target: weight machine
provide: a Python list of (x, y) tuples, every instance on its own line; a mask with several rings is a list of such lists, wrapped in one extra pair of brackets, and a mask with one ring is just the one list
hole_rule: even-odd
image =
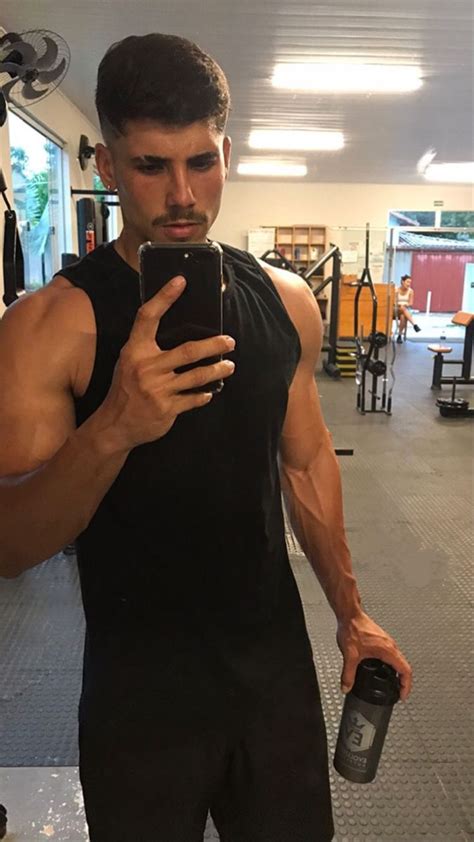
[[(115, 191), (99, 190), (71, 189), (71, 196), (81, 195), (88, 198), (81, 198), (76, 202), (79, 254), (76, 260), (85, 256), (97, 247), (108, 240), (107, 221), (110, 215), (109, 206), (120, 206)], [(102, 202), (90, 197), (103, 197)], [(113, 196), (116, 200), (107, 200), (108, 196)]]
[[(331, 285), (330, 322), (328, 340), (322, 347), (322, 351), (327, 353), (327, 357), (323, 364), (323, 369), (330, 377), (337, 379), (341, 377), (341, 370), (336, 362), (337, 350), (337, 334), (340, 287), (342, 257), (339, 248), (331, 242), (330, 249), (305, 271), (298, 271), (295, 265), (276, 249), (265, 252), (261, 259), (274, 266), (288, 270), (300, 275), (308, 284), (311, 288), (315, 299), (327, 286)], [(332, 274), (326, 278), (315, 288), (311, 287), (310, 280), (319, 271), (332, 259)]]
[[(392, 404), (392, 393), (395, 382), (394, 365), (396, 354), (395, 345), (392, 338), (392, 359), (390, 365), (391, 383), (388, 387), (388, 365), (387, 361), (389, 338), (389, 329), (388, 320), (391, 314), (387, 311), (387, 324), (385, 333), (377, 331), (377, 312), (378, 302), (369, 267), (370, 226), (367, 222), (366, 233), (365, 264), (360, 280), (356, 282), (357, 289), (354, 302), (354, 335), (356, 346), (355, 356), (357, 364), (356, 373), (357, 394), (356, 407), (361, 414), (381, 412), (391, 416)], [(359, 327), (359, 309), (360, 297), (363, 289), (368, 289), (371, 297), (372, 303), (371, 331), (368, 337), (368, 349), (364, 344), (364, 326)], [(382, 348), (387, 348), (384, 360), (380, 359), (380, 352)], [(371, 396), (369, 409), (366, 404), (367, 393)], [(367, 378), (371, 376), (371, 389), (367, 383)], [(379, 382), (383, 384), (379, 395)]]

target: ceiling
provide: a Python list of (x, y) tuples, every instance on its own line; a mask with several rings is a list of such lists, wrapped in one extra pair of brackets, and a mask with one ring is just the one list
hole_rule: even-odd
[[(178, 34), (190, 38), (215, 57), (228, 76), (234, 103), (228, 129), (233, 141), (233, 163), (230, 179), (247, 179), (236, 174), (239, 158), (253, 155), (246, 142), (251, 128), (342, 130), (347, 141), (343, 151), (287, 154), (283, 157), (305, 158), (308, 165), (307, 182), (425, 183), (415, 170), (418, 159), (432, 146), (437, 150), (436, 162), (473, 161), (473, 25), (474, 7), (471, 0), (330, 0), (308, 3), (273, 0), (131, 0), (0, 0), (0, 25), (9, 30), (51, 29), (64, 37), (72, 52), (71, 66), (60, 88), (94, 124), (98, 125), (93, 100), (97, 67), (109, 44), (128, 35), (157, 31)], [(287, 92), (272, 88), (270, 80), (275, 62), (306, 61), (311, 59), (420, 65), (425, 83), (417, 92), (400, 95), (321, 95)]]

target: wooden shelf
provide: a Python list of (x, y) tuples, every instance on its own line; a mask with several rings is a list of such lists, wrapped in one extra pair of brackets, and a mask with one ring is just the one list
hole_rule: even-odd
[(275, 228), (275, 247), (289, 260), (296, 265), (298, 269), (302, 268), (307, 269), (326, 251), (326, 226), (311, 224), (298, 224), (291, 226), (270, 226)]

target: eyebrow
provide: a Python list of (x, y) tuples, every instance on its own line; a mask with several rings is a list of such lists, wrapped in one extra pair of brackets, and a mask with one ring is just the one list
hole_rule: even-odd
[[(144, 155), (131, 158), (131, 164), (142, 164), (163, 166), (170, 162), (173, 159), (150, 155)], [(188, 164), (202, 163), (208, 160), (210, 162), (218, 158), (218, 153), (213, 151), (209, 151), (190, 157), (187, 161)]]

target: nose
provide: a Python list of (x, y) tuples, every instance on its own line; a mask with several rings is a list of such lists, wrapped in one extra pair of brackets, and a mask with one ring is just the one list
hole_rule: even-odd
[(179, 168), (172, 171), (169, 176), (169, 182), (166, 199), (168, 207), (174, 207), (189, 208), (195, 205), (195, 198), (189, 180), (187, 170)]

